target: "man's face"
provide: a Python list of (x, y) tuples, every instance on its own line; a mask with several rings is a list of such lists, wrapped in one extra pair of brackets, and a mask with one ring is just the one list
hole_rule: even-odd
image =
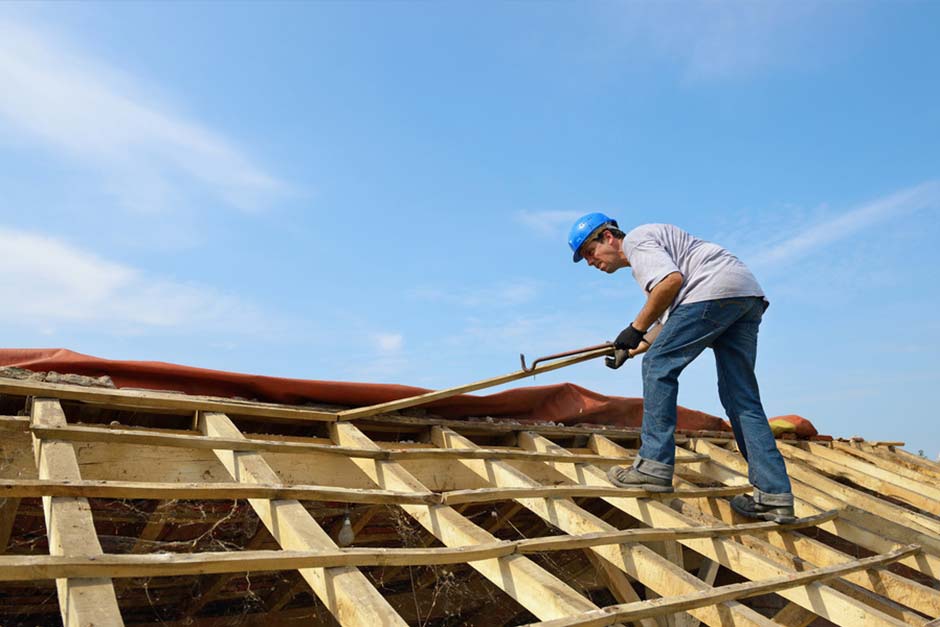
[(606, 229), (601, 235), (586, 242), (582, 247), (581, 254), (589, 265), (607, 273), (612, 273), (625, 265), (621, 253), (621, 242)]

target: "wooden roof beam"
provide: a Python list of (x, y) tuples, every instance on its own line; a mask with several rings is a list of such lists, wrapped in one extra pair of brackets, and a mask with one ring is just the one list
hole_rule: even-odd
[[(893, 509), (908, 511), (882, 500), (866, 501), (867, 495), (856, 490), (844, 492), (839, 489), (842, 485), (815, 473), (800, 473), (800, 468), (790, 468), (794, 495), (796, 499), (797, 513), (821, 511), (828, 508), (839, 508), (840, 514), (836, 520), (821, 523), (820, 528), (874, 552), (886, 552), (898, 543), (919, 544), (924, 550), (919, 554), (902, 560), (903, 564), (940, 581), (940, 540), (935, 535), (914, 530), (905, 526), (898, 521), (900, 514), (895, 515)], [(714, 461), (705, 464), (716, 478), (725, 481), (740, 481), (747, 472), (746, 463), (739, 454), (703, 440), (694, 440), (691, 444), (694, 449), (710, 455)], [(865, 505), (879, 505), (878, 511), (874, 512), (862, 509)], [(795, 469), (801, 478), (796, 477), (791, 473)]]
[[(687, 593), (702, 594), (712, 589), (708, 585), (643, 545), (630, 544), (615, 546), (593, 547), (593, 551), (602, 559), (663, 596)], [(614, 533), (616, 528), (565, 499), (525, 498), (518, 501), (552, 525), (574, 535), (589, 533)], [(736, 625), (772, 625), (769, 620), (743, 605), (734, 602), (712, 607), (697, 608), (690, 613), (709, 625), (721, 626), (732, 622)], [(522, 472), (499, 460), (486, 461), (464, 460), (464, 464), (484, 480), (498, 486), (532, 487), (538, 484)], [(432, 432), (432, 439), (440, 446), (467, 448), (476, 447), (472, 442), (452, 430), (436, 428)], [(545, 440), (551, 444), (555, 453), (563, 455), (565, 450)]]
[[(842, 592), (863, 600), (887, 613), (893, 613), (899, 616), (909, 616), (911, 612), (902, 607), (893, 607), (879, 599), (879, 595), (900, 606), (906, 606), (929, 615), (940, 615), (940, 590), (936, 590), (886, 570), (875, 570), (867, 572), (850, 574), (845, 577), (846, 581), (874, 594), (866, 594), (838, 581), (830, 584)], [(784, 529), (777, 529), (759, 538), (751, 536), (741, 536), (740, 541), (749, 547), (787, 567), (799, 570), (805, 568), (804, 561), (817, 566), (830, 566), (852, 560), (852, 556), (805, 535)], [(678, 510), (685, 514), (695, 503), (702, 512), (711, 511), (716, 519), (704, 514), (698, 517), (706, 524), (715, 524), (721, 521), (732, 524), (736, 517), (732, 512), (730, 504), (723, 500), (716, 500), (705, 503), (700, 499), (696, 501), (685, 500), (686, 507)], [(616, 450), (601, 446), (600, 450), (612, 455)], [(743, 475), (739, 475), (741, 480), (747, 480)], [(916, 616), (909, 617), (916, 622)], [(683, 483), (680, 478), (678, 486)]]
[[(786, 458), (802, 462), (825, 474), (844, 478), (875, 492), (900, 499), (919, 509), (940, 516), (940, 491), (935, 486), (909, 480), (866, 462), (862, 462), (844, 453), (817, 445), (810, 445), (808, 451), (801, 446), (781, 442), (778, 447)], [(929, 526), (922, 516), (920, 524), (931, 529), (935, 533), (940, 534), (940, 521), (932, 520)]]
[[(595, 605), (557, 578), (523, 555), (509, 555), (470, 563), (473, 568), (539, 618), (549, 619), (595, 609)], [(451, 506), (443, 505), (401, 505), (405, 512), (448, 547), (468, 546), (497, 542), (496, 538), (455, 511)], [(396, 461), (358, 459), (353, 460), (366, 475), (382, 489), (418, 491), (427, 489)], [(364, 448), (379, 447), (350, 422), (331, 424), (331, 436), (336, 444)]]
[[(780, 595), (829, 620), (845, 627), (856, 627), (866, 625), (905, 625), (901, 621), (869, 607), (827, 586), (817, 583), (780, 591)], [(751, 580), (763, 579), (769, 574), (779, 576), (794, 574), (792, 570), (780, 566), (754, 551), (726, 538), (709, 539), (679, 539), (683, 545)], [(604, 500), (650, 526), (698, 526), (696, 522), (660, 502), (646, 499), (612, 498)], [(590, 485), (602, 485), (609, 482), (603, 471), (589, 464), (556, 464), (555, 469), (574, 482)], [(548, 440), (533, 434), (521, 434), (519, 444), (529, 450), (558, 451), (559, 447)]]
[(786, 574), (765, 580), (751, 581), (718, 587), (707, 593), (695, 593), (608, 607), (581, 616), (530, 624), (530, 627), (602, 627), (620, 621), (666, 615), (712, 604), (721, 601), (736, 600), (809, 585), (862, 570), (882, 567), (917, 551), (918, 547), (908, 546), (888, 553), (833, 566), (817, 568), (798, 573)]
[[(93, 557), (103, 554), (95, 528), (90, 506), (86, 498), (78, 497), (42, 497), (43, 509), (49, 543), (49, 553), (53, 556), (74, 556)], [(114, 587), (109, 577), (92, 578), (59, 578), (56, 582), (61, 617), (65, 626), (103, 625), (123, 625)], [(71, 444), (64, 442), (34, 440), (34, 451), (40, 479), (77, 481), (81, 480), (76, 452)], [(37, 426), (51, 426), (64, 425), (66, 421), (58, 399), (33, 398), (31, 410), (31, 423)]]
[(150, 409), (178, 411), (183, 414), (196, 411), (226, 412), (241, 416), (252, 416), (304, 422), (315, 421), (336, 421), (336, 413), (278, 404), (243, 401), (213, 397), (156, 391), (89, 387), (66, 384), (57, 384), (0, 378), (0, 394), (53, 398), (77, 401), (120, 409)]
[[(406, 625), (403, 621), (376, 589), (357, 568), (348, 567), (303, 568), (298, 571), (334, 616), (343, 624), (370, 627), (377, 625)], [(249, 502), (271, 534), (283, 548), (299, 550), (335, 550), (337, 546), (299, 501), (292, 499), (253, 499)], [(244, 483), (280, 484), (280, 478), (259, 452), (237, 452), (221, 449), (214, 452), (233, 478)], [(219, 413), (200, 412), (199, 428), (206, 436), (233, 439), (241, 438), (241, 433), (226, 415)]]

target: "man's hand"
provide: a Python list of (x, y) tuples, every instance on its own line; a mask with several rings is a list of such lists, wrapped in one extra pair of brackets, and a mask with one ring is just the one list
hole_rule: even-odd
[(608, 368), (617, 369), (623, 365), (623, 363), (631, 357), (627, 350), (616, 349), (614, 355), (605, 358), (605, 364)]
[(626, 351), (637, 348), (644, 337), (644, 333), (638, 330), (631, 325), (621, 331), (614, 342), (615, 348)]

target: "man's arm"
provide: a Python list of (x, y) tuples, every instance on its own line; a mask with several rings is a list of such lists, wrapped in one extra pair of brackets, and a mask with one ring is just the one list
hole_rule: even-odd
[(676, 297), (683, 283), (683, 278), (680, 272), (673, 272), (661, 280), (651, 291), (643, 307), (631, 325), (639, 331), (646, 332), (653, 324), (668, 308)]
[(662, 329), (662, 325), (656, 324), (647, 332), (637, 348), (628, 351), (628, 358), (632, 358), (648, 351), (652, 344), (658, 336)]

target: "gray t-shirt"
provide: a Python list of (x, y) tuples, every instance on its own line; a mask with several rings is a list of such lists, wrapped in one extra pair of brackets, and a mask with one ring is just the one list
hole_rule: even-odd
[(743, 262), (719, 245), (699, 239), (676, 226), (667, 224), (646, 224), (638, 227), (629, 232), (623, 241), (623, 249), (632, 268), (633, 276), (647, 294), (666, 276), (677, 271), (683, 276), (683, 285), (663, 319), (678, 305), (725, 298), (752, 296), (764, 297), (764, 293), (753, 275)]

